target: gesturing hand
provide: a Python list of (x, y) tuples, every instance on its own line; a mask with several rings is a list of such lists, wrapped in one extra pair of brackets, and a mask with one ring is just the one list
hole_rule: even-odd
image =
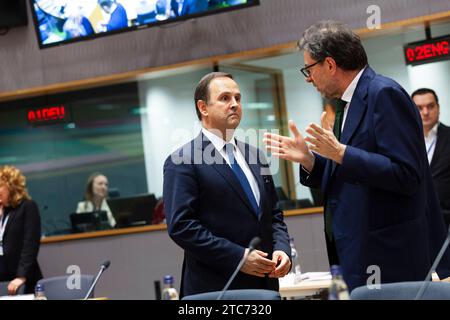
[(330, 159), (340, 164), (342, 164), (346, 146), (338, 141), (335, 136), (330, 125), (326, 122), (326, 112), (323, 112), (321, 117), (322, 127), (321, 127), (316, 124), (312, 123), (307, 127), (306, 131), (309, 135), (305, 139), (309, 144), (309, 149), (321, 155), (326, 158)]
[(307, 170), (311, 172), (314, 164), (314, 155), (313, 155), (301, 134), (298, 130), (295, 124), (292, 120), (289, 120), (289, 130), (293, 133), (294, 137), (289, 137), (271, 133), (266, 133), (263, 141), (266, 145), (266, 147), (272, 154), (274, 156), (284, 159), (300, 163)]

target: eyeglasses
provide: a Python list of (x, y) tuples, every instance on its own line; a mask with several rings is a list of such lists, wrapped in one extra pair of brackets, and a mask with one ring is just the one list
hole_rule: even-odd
[(320, 63), (324, 60), (320, 60), (316, 62), (309, 65), (307, 65), (304, 67), (300, 69), (300, 72), (307, 78), (309, 78), (311, 74), (311, 72), (312, 71), (308, 70), (319, 63)]

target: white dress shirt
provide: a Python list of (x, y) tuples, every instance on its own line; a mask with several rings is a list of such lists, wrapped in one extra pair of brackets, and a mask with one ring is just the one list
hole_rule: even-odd
[(365, 68), (363, 68), (356, 76), (349, 85), (344, 92), (341, 98), (341, 100), (348, 102), (344, 108), (344, 111), (343, 120), (341, 128), (341, 134), (344, 127), (350, 103), (360, 78), (361, 78), (363, 72), (364, 72)]
[(434, 153), (436, 145), (437, 137), (438, 126), (439, 122), (438, 121), (433, 127), (428, 133), (428, 134), (425, 138), (426, 147), (427, 155), (429, 163), (431, 163)]
[(211, 142), (215, 148), (221, 155), (225, 160), (231, 169), (231, 166), (229, 160), (224, 147), (228, 143), (234, 144), (233, 153), (237, 163), (243, 171), (249, 183), (252, 190), (254, 196), (259, 206), (260, 200), (260, 195), (259, 188), (257, 182), (250, 169), (244, 157), (239, 149), (236, 144), (236, 141), (234, 137), (228, 142), (226, 142), (221, 138), (204, 128), (202, 128), (202, 132)]

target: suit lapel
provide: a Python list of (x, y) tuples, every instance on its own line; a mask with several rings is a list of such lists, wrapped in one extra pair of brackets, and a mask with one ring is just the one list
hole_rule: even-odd
[(434, 168), (438, 162), (443, 150), (445, 145), (449, 143), (447, 142), (448, 138), (449, 137), (444, 134), (444, 130), (442, 130), (442, 124), (439, 124), (437, 133), (437, 137), (436, 144), (432, 159), (430, 166), (433, 173)]
[(342, 133), (341, 143), (346, 144), (350, 141), (363, 117), (367, 109), (367, 104), (366, 99), (368, 87), (370, 80), (375, 76), (375, 72), (368, 66), (364, 71), (358, 83), (349, 106), (347, 115)]
[(4, 231), (3, 238), (4, 239), (6, 238), (6, 234), (7, 235), (11, 225), (15, 219), (16, 217), (16, 215), (14, 213), (15, 210), (11, 208), (8, 214), (9, 218), (8, 218), (6, 226)]
[[(368, 85), (371, 79), (375, 76), (375, 72), (368, 66), (364, 71), (359, 80), (356, 88), (349, 105), (347, 115), (345, 121), (343, 130), (341, 136), (341, 144), (347, 145), (353, 136), (365, 113), (367, 109), (367, 104), (366, 100)], [(330, 176), (332, 176), (337, 166), (336, 162), (332, 162), (331, 167), (331, 172)]]
[(254, 211), (252, 205), (247, 197), (245, 192), (236, 176), (225, 160), (222, 156), (206, 136), (205, 137), (202, 132), (197, 139), (201, 138), (201, 142), (196, 145), (200, 145), (202, 149), (203, 162), (207, 159), (215, 159), (211, 162), (213, 163), (207, 162), (206, 163), (212, 166), (224, 179), (230, 186), (231, 188), (247, 206), (252, 212)]

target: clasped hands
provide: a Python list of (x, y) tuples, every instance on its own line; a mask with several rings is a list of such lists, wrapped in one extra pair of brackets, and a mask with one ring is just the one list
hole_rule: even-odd
[(312, 151), (324, 157), (332, 160), (339, 164), (342, 164), (346, 146), (338, 141), (334, 135), (332, 127), (326, 120), (326, 112), (323, 112), (321, 118), (321, 126), (311, 123), (306, 129), (308, 136), (304, 138), (297, 128), (294, 122), (290, 119), (288, 125), (294, 137), (289, 137), (271, 133), (265, 133), (264, 142), (268, 150), (275, 156), (284, 159), (300, 163), (306, 170), (311, 171), (314, 165), (314, 157)]
[(258, 250), (253, 250), (249, 255), (249, 250), (248, 247), (245, 251), (244, 256), (247, 257), (245, 262), (240, 271), (244, 273), (259, 277), (264, 277), (267, 275), (271, 278), (279, 278), (285, 276), (289, 271), (291, 267), (291, 263), (289, 258), (287, 254), (281, 250), (277, 250), (273, 252), (271, 260), (267, 258), (268, 254), (265, 252)]

